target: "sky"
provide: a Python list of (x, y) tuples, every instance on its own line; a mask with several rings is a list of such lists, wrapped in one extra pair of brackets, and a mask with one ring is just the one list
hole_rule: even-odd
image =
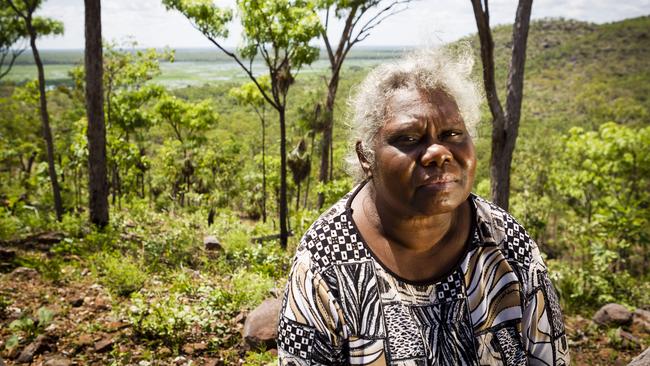
[[(150, 47), (193, 48), (214, 47), (179, 12), (166, 10), (160, 0), (103, 0), (102, 5), (102, 32), (105, 39), (119, 42), (136, 40), (139, 47)], [(419, 0), (412, 3), (408, 9), (387, 19), (375, 29), (362, 44), (368, 46), (419, 46), (450, 42), (477, 31), (470, 0)], [(650, 0), (534, 0), (531, 18), (558, 17), (569, 18), (598, 23), (610, 22), (650, 14)], [(64, 36), (48, 37), (38, 40), (41, 49), (82, 49), (84, 45), (84, 0), (45, 0), (37, 15), (50, 17), (64, 22), (65, 32)], [(491, 25), (513, 23), (517, 0), (494, 0), (489, 2)], [(223, 43), (227, 46), (236, 46), (240, 40), (241, 27), (232, 26), (230, 37)], [(218, 5), (233, 6), (234, 0), (215, 1)], [(341, 24), (335, 24), (332, 30), (340, 29)]]

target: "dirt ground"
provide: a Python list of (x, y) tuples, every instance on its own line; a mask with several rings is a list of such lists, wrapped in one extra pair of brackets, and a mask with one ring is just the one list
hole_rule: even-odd
[[(7, 299), (4, 312), (0, 317), (0, 354), (6, 365), (15, 365), (22, 361), (38, 366), (44, 366), (129, 364), (142, 366), (161, 365), (225, 365), (251, 363), (243, 360), (245, 349), (215, 350), (200, 342), (200, 337), (190, 340), (176, 353), (165, 347), (151, 345), (136, 338), (126, 318), (121, 318), (117, 310), (127, 300), (113, 299), (105, 289), (93, 282), (88, 270), (82, 270), (81, 281), (57, 283), (45, 279), (35, 270), (22, 267), (0, 276), (0, 296)], [(570, 342), (572, 365), (626, 365), (650, 344), (649, 330), (636, 324), (621, 328), (604, 328), (581, 316), (569, 316), (566, 320), (566, 327)], [(51, 310), (53, 316), (50, 324), (45, 327), (33, 326), (32, 342), (27, 342), (23, 339), (12, 347), (10, 339), (15, 330), (10, 329), (9, 324), (25, 314), (35, 314), (41, 306)], [(242, 325), (232, 324), (240, 330)]]

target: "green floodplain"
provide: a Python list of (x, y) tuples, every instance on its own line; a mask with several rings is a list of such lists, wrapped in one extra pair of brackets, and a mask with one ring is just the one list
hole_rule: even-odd
[[(246, 77), (237, 64), (225, 56), (217, 49), (175, 49), (174, 61), (161, 60), (160, 64), (161, 74), (152, 79), (151, 82), (158, 83), (170, 88), (197, 86), (235, 80), (244, 81)], [(73, 83), (68, 71), (74, 67), (83, 64), (83, 50), (42, 50), (41, 54), (45, 69), (48, 86)], [(360, 46), (351, 50), (347, 58), (345, 68), (364, 69), (399, 56), (405, 52), (409, 52), (409, 48), (389, 47), (366, 47)], [(36, 72), (30, 50), (26, 50), (17, 60), (11, 71), (3, 80), (9, 82), (20, 83), (36, 78)], [(320, 58), (311, 65), (307, 66), (302, 70), (302, 74), (317, 73), (322, 73), (330, 66), (323, 49)], [(254, 67), (255, 72), (260, 74), (265, 71), (263, 65), (257, 63)], [(132, 52), (138, 49), (124, 49)]]
[[(147, 77), (125, 77), (113, 97), (112, 122), (108, 126), (108, 155), (111, 178), (111, 224), (102, 231), (87, 224), (87, 171), (83, 91), (69, 72), (82, 63), (81, 51), (43, 51), (50, 113), (66, 212), (61, 223), (55, 220), (33, 84), (25, 82), (36, 75), (27, 51), (0, 85), (0, 244), (15, 253), (0, 259), (0, 356), (15, 355), (40, 334), (56, 336), (58, 346), (52, 349), (81, 364), (170, 364), (180, 357), (203, 365), (218, 359), (220, 363), (261, 365), (276, 362), (273, 350), (242, 348), (241, 329), (247, 313), (282, 290), (299, 237), (321, 212), (315, 205), (320, 192), (329, 206), (354, 185), (342, 165), (349, 150), (347, 121), (349, 97), (372, 66), (399, 56), (405, 49), (358, 47), (344, 64), (335, 112), (332, 182), (317, 185), (320, 158), (318, 124), (310, 118), (316, 105), (324, 100), (327, 63), (323, 58), (301, 71), (290, 90), (287, 117), (288, 150), (305, 141), (310, 157), (310, 170), (301, 182), (289, 177), (289, 222), (294, 233), (285, 252), (275, 240), (263, 240), (278, 233), (279, 133), (276, 115), (269, 106), (264, 111), (266, 138), (262, 141), (260, 116), (251, 106), (238, 102), (231, 91), (249, 81), (234, 63), (215, 50), (176, 50), (174, 62), (161, 61), (142, 66)], [(625, 364), (650, 344), (649, 328), (638, 323), (604, 326), (590, 320), (599, 307), (612, 302), (641, 313), (650, 306), (650, 16), (645, 16), (602, 25), (564, 19), (532, 21), (530, 28), (521, 123), (512, 168), (510, 210), (540, 246), (562, 304), (574, 365)], [(476, 144), (478, 166), (474, 192), (489, 197), (490, 113), (484, 104)], [(511, 25), (494, 27), (497, 88), (504, 93), (512, 35)], [(262, 142), (266, 143), (267, 221), (262, 220)], [(162, 101), (174, 102), (186, 110), (177, 123), (165, 116)], [(470, 44), (476, 56), (473, 75), (482, 82), (478, 42), (476, 34), (459, 41)], [(219, 240), (221, 251), (206, 250), (205, 241)], [(190, 118), (199, 107), (212, 117), (198, 120)], [(109, 344), (109, 352), (94, 351)]]

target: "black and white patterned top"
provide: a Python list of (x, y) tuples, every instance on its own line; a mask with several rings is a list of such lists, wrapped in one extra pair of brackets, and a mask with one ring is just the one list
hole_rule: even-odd
[(279, 323), (278, 350), (280, 365), (569, 365), (569, 356), (562, 316), (557, 298), (536, 244), (525, 231), (508, 213), (474, 194), (469, 197), (475, 218), (465, 255), (447, 277), (434, 283), (415, 283), (400, 279), (378, 261), (363, 240), (352, 218), (350, 203), (361, 187), (357, 187), (318, 219), (303, 237), (297, 250), (284, 297)]

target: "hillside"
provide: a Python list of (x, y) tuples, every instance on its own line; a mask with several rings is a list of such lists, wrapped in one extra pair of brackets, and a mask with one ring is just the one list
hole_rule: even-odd
[[(289, 178), (291, 236), (288, 250), (282, 250), (276, 241), (279, 170), (279, 134), (274, 111), (268, 108), (259, 115), (249, 106), (237, 102), (229, 92), (244, 79), (231, 68), (214, 78), (204, 75), (224, 65), (210, 65), (210, 51), (182, 56), (183, 67), (202, 66), (183, 74), (152, 62), (138, 70), (139, 74), (113, 95), (113, 119), (107, 128), (109, 169), (111, 176), (111, 224), (102, 230), (87, 224), (87, 160), (83, 90), (66, 74), (77, 56), (74, 52), (53, 54), (50, 65), (60, 71), (47, 94), (66, 212), (61, 223), (54, 220), (34, 85), (0, 84), (0, 364), (12, 365), (29, 350), (34, 364), (195, 365), (261, 365), (277, 362), (272, 342), (256, 348), (245, 345), (241, 334), (246, 318), (263, 300), (277, 298), (284, 286), (294, 250), (302, 234), (321, 212), (316, 206), (316, 192), (324, 193), (329, 205), (353, 186), (341, 162), (348, 151), (347, 100), (374, 63), (393, 59), (400, 49), (360, 49), (343, 69), (335, 114), (333, 183), (317, 186), (319, 134), (313, 134), (313, 110), (324, 98), (323, 66), (302, 72), (291, 87), (287, 114), (289, 151), (303, 139), (311, 156), (311, 172), (298, 197), (297, 185)], [(650, 211), (650, 16), (601, 25), (563, 19), (539, 20), (531, 24), (521, 125), (513, 164), (511, 211), (539, 245), (562, 303), (573, 361), (577, 365), (624, 365), (650, 344), (650, 319), (638, 321), (650, 308)], [(204, 124), (171, 125), (160, 111), (162, 97), (191, 109), (203, 99), (215, 115)], [(489, 196), (490, 116), (485, 107), (476, 146), (479, 164), (474, 191)], [(590, 320), (598, 308), (612, 301), (636, 311), (632, 324), (602, 325)], [(494, 28), (499, 92), (504, 92), (512, 27), (501, 26)], [(262, 140), (260, 115), (266, 119), (267, 221), (262, 220)], [(471, 43), (476, 51), (475, 76), (480, 81), (481, 67), (475, 35), (458, 41)]]

